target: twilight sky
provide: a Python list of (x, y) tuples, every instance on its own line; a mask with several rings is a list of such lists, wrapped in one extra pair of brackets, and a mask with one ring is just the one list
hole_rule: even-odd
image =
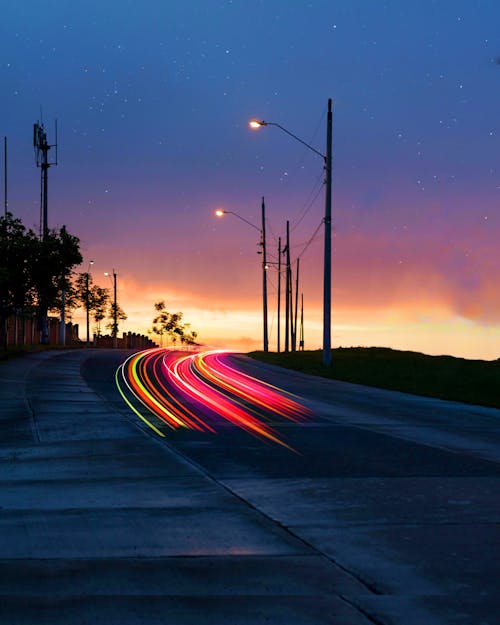
[[(259, 225), (261, 196), (266, 198), (269, 252), (277, 256), (277, 236), (284, 236), (286, 219), (292, 224), (292, 259), (301, 257), (301, 290), (304, 294), (306, 349), (320, 347), (322, 310), (322, 231), (308, 244), (324, 213), (323, 161), (274, 126), (251, 132), (247, 121), (253, 117), (279, 123), (324, 153), (327, 98), (334, 99), (333, 232), (333, 346), (374, 345), (487, 359), (500, 356), (500, 249), (497, 242), (500, 225), (500, 31), (499, 0), (264, 0), (155, 0), (25, 1), (3, 5), (0, 26), (0, 135), (9, 137), (9, 209), (27, 225), (39, 228), (39, 171), (35, 167), (32, 144), (32, 123), (43, 118), (51, 142), (55, 117), (59, 125), (59, 165), (49, 170), (49, 227), (65, 225), (81, 239), (85, 272), (92, 258), (94, 281), (110, 287), (103, 273), (117, 269), (119, 301), (129, 317), (121, 329), (145, 331), (151, 326), (154, 302), (164, 298), (169, 310), (182, 310), (204, 343), (247, 350), (261, 345), (261, 280), (258, 232), (230, 214), (218, 220), (213, 211), (219, 206)], [(269, 270), (271, 349), (276, 341), (276, 271)]]

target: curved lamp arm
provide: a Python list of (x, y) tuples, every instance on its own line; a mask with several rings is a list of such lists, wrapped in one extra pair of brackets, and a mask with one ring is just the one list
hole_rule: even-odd
[(263, 120), (251, 120), (249, 123), (250, 127), (256, 129), (263, 126), (273, 126), (277, 127), (290, 136), (308, 148), (322, 158), (326, 163), (326, 156), (304, 141), (296, 135), (281, 125), (277, 123), (273, 122), (267, 122)]
[(225, 214), (231, 214), (235, 216), (246, 223), (260, 232), (261, 232), (261, 229), (257, 226), (243, 217), (237, 213), (233, 211), (229, 211), (222, 209), (217, 209), (215, 213), (216, 213), (216, 215), (220, 217), (224, 215)]

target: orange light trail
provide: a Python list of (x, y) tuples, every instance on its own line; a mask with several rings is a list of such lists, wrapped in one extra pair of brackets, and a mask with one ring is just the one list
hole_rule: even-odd
[(309, 410), (297, 402), (293, 395), (244, 373), (231, 364), (229, 358), (230, 352), (226, 350), (207, 351), (189, 354), (158, 348), (132, 354), (116, 371), (116, 383), (120, 394), (135, 414), (158, 434), (163, 437), (165, 426), (175, 430), (182, 427), (215, 434), (218, 426), (228, 423), (238, 427), (255, 436), (292, 449), (278, 434), (270, 421), (285, 421), (302, 422), (310, 416)]

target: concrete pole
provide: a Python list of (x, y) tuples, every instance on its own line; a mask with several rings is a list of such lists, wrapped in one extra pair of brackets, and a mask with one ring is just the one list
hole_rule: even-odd
[(116, 349), (118, 346), (118, 303), (116, 299), (116, 272), (113, 268), (113, 300), (114, 304), (113, 313), (113, 347)]
[(277, 352), (280, 353), (280, 317), (281, 295), (281, 252), (282, 254), (281, 245), (281, 237), (279, 237), (278, 242), (278, 283), (277, 306), (278, 309), (277, 314)]
[(267, 264), (266, 241), (265, 212), (265, 204), (264, 197), (262, 197), (262, 227), (261, 231), (262, 241), (262, 251), (263, 257), (262, 262), (263, 284), (263, 348), (264, 352), (268, 352), (268, 313), (267, 290)]
[(5, 135), (4, 140), (4, 214), (6, 218), (8, 210), (7, 187), (7, 138)]
[(66, 292), (64, 288), (61, 293), (61, 318), (60, 335), (60, 339), (62, 346), (65, 346), (66, 340), (65, 314), (66, 296)]
[(300, 328), (299, 349), (304, 352), (304, 297), (302, 292), (301, 297), (301, 307)]
[(117, 332), (117, 279), (117, 275), (114, 269), (113, 270), (114, 292), (114, 313), (113, 318), (114, 316), (113, 325), (113, 346), (116, 350), (117, 346), (117, 339), (118, 341)]
[(286, 226), (286, 295), (285, 299), (286, 301), (285, 334), (285, 352), (289, 352), (289, 345), (290, 323), (290, 278), (290, 251), (289, 228), (289, 222), (287, 219)]
[(298, 304), (298, 297), (299, 275), (299, 266), (300, 258), (297, 258), (296, 278), (295, 295), (295, 308), (294, 315), (293, 336), (293, 340), (292, 351), (296, 351), (297, 343), (297, 326)]
[(86, 275), (86, 297), (85, 301), (86, 307), (86, 345), (88, 348), (90, 339), (89, 338), (89, 272), (87, 272)]
[(332, 194), (332, 100), (328, 99), (328, 104), (327, 127), (327, 135), (325, 165), (325, 185), (326, 189), (325, 198), (325, 213), (324, 224), (325, 228), (324, 237), (324, 281), (323, 348), (322, 360), (324, 366), (330, 366), (332, 362), (331, 345), (331, 271), (332, 255), (331, 240), (332, 218), (331, 214)]

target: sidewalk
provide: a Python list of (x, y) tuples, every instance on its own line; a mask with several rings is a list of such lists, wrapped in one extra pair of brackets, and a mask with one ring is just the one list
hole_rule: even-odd
[(155, 440), (123, 415), (117, 413), (86, 385), (80, 374), (80, 366), (88, 354), (83, 350), (68, 352), (43, 352), (0, 363), (0, 623), (7, 625), (81, 624), (135, 625), (178, 624), (215, 625), (306, 624), (367, 625), (374, 622), (354, 607), (349, 598), (372, 594), (369, 589), (321, 553), (214, 480), (162, 442)]

